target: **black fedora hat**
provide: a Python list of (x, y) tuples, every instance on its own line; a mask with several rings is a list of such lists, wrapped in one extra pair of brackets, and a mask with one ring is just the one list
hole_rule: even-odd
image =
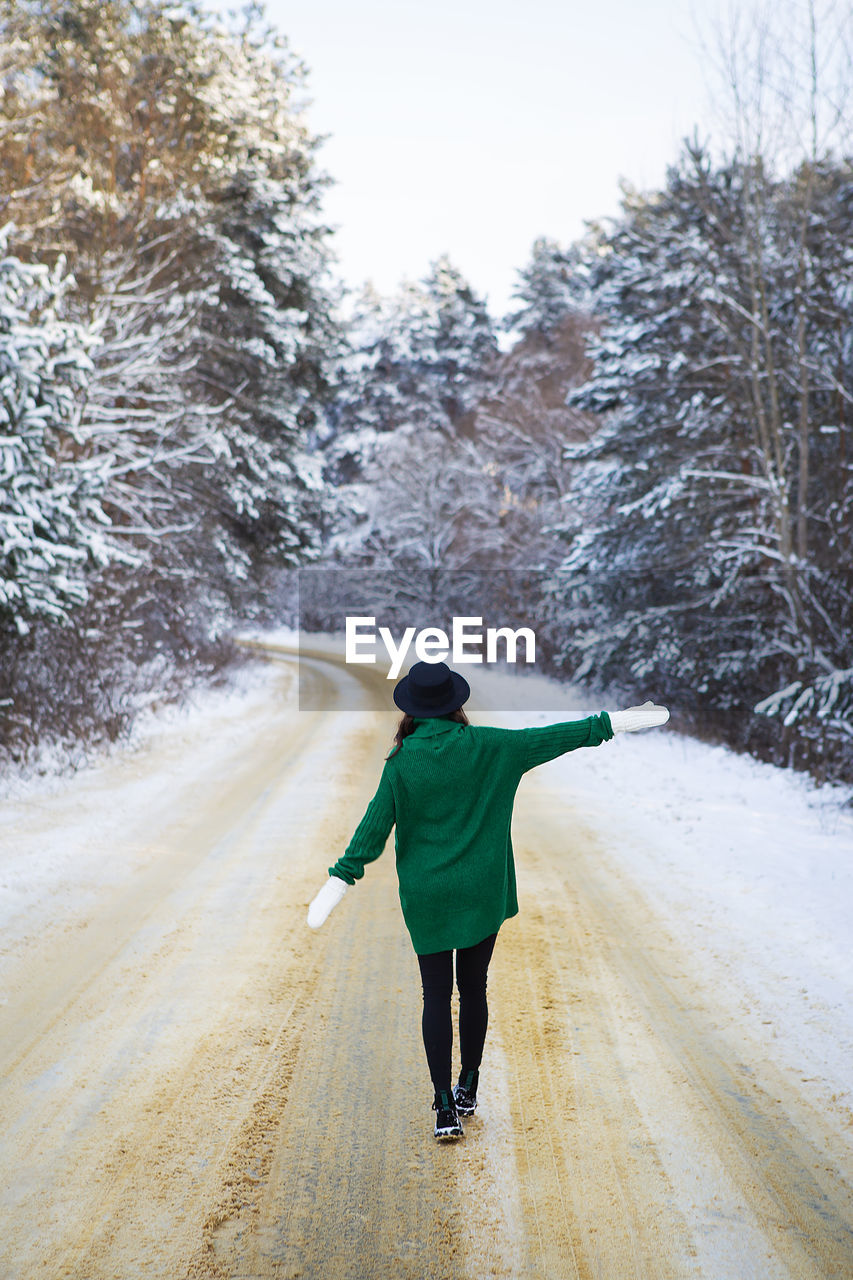
[(404, 712), (417, 718), (429, 718), (441, 716), (457, 709), (466, 701), (470, 694), (468, 682), (459, 674), (449, 669), (444, 662), (430, 663), (419, 661), (412, 666), (407, 676), (398, 682), (393, 691), (394, 702)]

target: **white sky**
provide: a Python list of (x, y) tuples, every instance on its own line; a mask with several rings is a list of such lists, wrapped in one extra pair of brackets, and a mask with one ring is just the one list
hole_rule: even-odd
[(697, 123), (708, 128), (707, 94), (695, 23), (704, 23), (713, 0), (399, 0), (267, 0), (266, 13), (309, 67), (310, 127), (330, 136), (319, 153), (320, 165), (336, 179), (325, 200), (326, 217), (335, 226), (340, 273), (356, 287), (368, 278), (385, 293), (402, 279), (422, 277), (431, 261), (446, 251), (497, 315), (508, 308), (517, 269), (527, 263), (534, 238), (543, 234), (567, 243), (583, 232), (583, 221), (618, 212), (620, 175), (641, 189), (661, 182), (683, 139)]

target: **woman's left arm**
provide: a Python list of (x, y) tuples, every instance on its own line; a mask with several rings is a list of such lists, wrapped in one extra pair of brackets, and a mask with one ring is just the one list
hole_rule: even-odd
[(523, 746), (522, 767), (524, 772), (579, 747), (596, 746), (614, 737), (608, 713), (603, 712), (580, 720), (562, 722), (542, 727), (528, 728), (515, 731), (521, 736)]
[(649, 701), (640, 706), (609, 713), (605, 711), (581, 720), (564, 722), (540, 728), (531, 728), (518, 731), (523, 736), (525, 751), (523, 770), (526, 771), (578, 747), (595, 746), (611, 739), (618, 732), (631, 732), (664, 724), (669, 720), (670, 714), (667, 708)]

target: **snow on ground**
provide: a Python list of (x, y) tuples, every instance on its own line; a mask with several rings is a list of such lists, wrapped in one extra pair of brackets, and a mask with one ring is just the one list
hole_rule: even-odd
[[(777, 1061), (795, 1072), (804, 1093), (845, 1129), (853, 1125), (853, 948), (850, 943), (853, 912), (853, 787), (816, 786), (808, 777), (681, 736), (667, 727), (622, 735), (598, 748), (573, 752), (540, 768), (600, 835), (612, 861), (631, 877), (694, 962), (703, 984), (765, 1050), (768, 1061)], [(495, 717), (508, 726), (536, 725), (597, 712), (608, 705), (595, 695), (577, 693), (570, 717), (515, 711)], [(483, 685), (502, 707), (509, 705), (511, 692), (500, 684), (513, 677), (485, 676)], [(666, 701), (661, 690), (649, 690), (652, 700)], [(524, 692), (528, 677), (517, 683), (521, 706)]]
[[(136, 719), (128, 737), (100, 750), (81, 750), (71, 763), (65, 749), (43, 749), (33, 761), (21, 766), (6, 766), (0, 773), (0, 804), (17, 799), (24, 801), (35, 796), (64, 792), (73, 778), (89, 778), (115, 761), (122, 759), (163, 738), (173, 727), (180, 732), (191, 731), (206, 720), (214, 721), (221, 715), (240, 715), (242, 703), (249, 705), (266, 699), (270, 675), (269, 665), (262, 661), (235, 667), (221, 686), (189, 689), (180, 702), (165, 703), (153, 709), (146, 709)], [(280, 632), (283, 640), (294, 633)]]
[(204, 775), (206, 769), (241, 733), (247, 741), (276, 710), (270, 706), (269, 689), (273, 674), (280, 684), (283, 670), (280, 664), (252, 663), (236, 670), (226, 688), (198, 690), (180, 705), (172, 704), (140, 717), (128, 742), (118, 744), (69, 774), (57, 771), (62, 757), (45, 753), (31, 768), (8, 770), (0, 782), (0, 955), (7, 955), (27, 932), (32, 918), (49, 915), (49, 903), (77, 903), (83, 910), (107, 885), (122, 882), (146, 854), (126, 838), (130, 826), (142, 827), (149, 813), (162, 814), (165, 806), (183, 793), (179, 782)]
[[(853, 1101), (853, 951), (849, 942), (853, 905), (853, 788), (817, 787), (805, 777), (682, 737), (667, 727), (618, 737), (598, 749), (577, 751), (543, 766), (549, 784), (564, 789), (567, 804), (598, 832), (609, 857), (655, 907), (669, 933), (681, 942), (720, 1005), (766, 1044), (767, 1056), (796, 1068), (815, 1101), (849, 1126)], [(122, 814), (157, 802), (157, 777), (144, 767), (147, 754), (158, 749), (170, 770), (198, 768), (206, 754), (217, 752), (226, 725), (230, 736), (253, 733), (265, 712), (271, 680), (282, 681), (282, 663), (248, 666), (230, 690), (199, 694), (190, 707), (167, 709), (140, 725), (131, 746), (67, 778), (16, 775), (4, 781), (0, 795), (0, 827), (21, 826), (29, 814), (37, 831), (40, 800), (47, 795), (67, 797), (65, 826), (4, 851), (0, 875), (0, 926), (27, 904), (56, 893), (59, 880), (101, 880), (121, 853)], [(568, 704), (562, 689), (559, 714), (530, 713), (532, 679), (472, 669), (471, 719), (520, 727), (591, 714), (604, 706), (597, 697), (576, 692)], [(86, 802), (112, 784), (112, 812)], [(296, 633), (284, 630), (264, 636), (276, 644), (293, 644)], [(649, 696), (664, 702), (663, 691), (649, 690)], [(311, 636), (312, 648), (322, 646), (324, 638)], [(394, 716), (389, 684), (389, 725)]]
[[(850, 944), (850, 921), (853, 914), (853, 787), (817, 786), (806, 776), (684, 737), (668, 727), (623, 735), (597, 749), (573, 752), (544, 766), (550, 784), (565, 790), (566, 800), (598, 832), (614, 864), (633, 881), (695, 964), (697, 974), (721, 1007), (765, 1049), (768, 1060), (785, 1063), (818, 1106), (848, 1128), (853, 1122), (853, 948)], [(515, 675), (509, 670), (484, 672), (475, 666), (462, 669), (473, 687), (468, 711), (474, 721), (518, 727), (589, 715), (608, 706), (598, 695), (567, 688), (539, 675)], [(341, 637), (311, 635), (310, 646), (342, 653)], [(268, 639), (286, 645), (298, 642), (297, 632), (282, 630)], [(665, 690), (649, 689), (648, 697), (665, 703)], [(550, 714), (524, 708), (552, 705)]]

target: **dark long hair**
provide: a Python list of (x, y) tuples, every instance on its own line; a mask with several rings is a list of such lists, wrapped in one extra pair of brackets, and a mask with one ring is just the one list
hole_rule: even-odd
[[(386, 758), (389, 759), (399, 751), (403, 741), (415, 729), (414, 717), (405, 713), (400, 719), (394, 738), (395, 745)], [(466, 713), (462, 707), (454, 711), (437, 718), (456, 722), (465, 725), (470, 724)]]

